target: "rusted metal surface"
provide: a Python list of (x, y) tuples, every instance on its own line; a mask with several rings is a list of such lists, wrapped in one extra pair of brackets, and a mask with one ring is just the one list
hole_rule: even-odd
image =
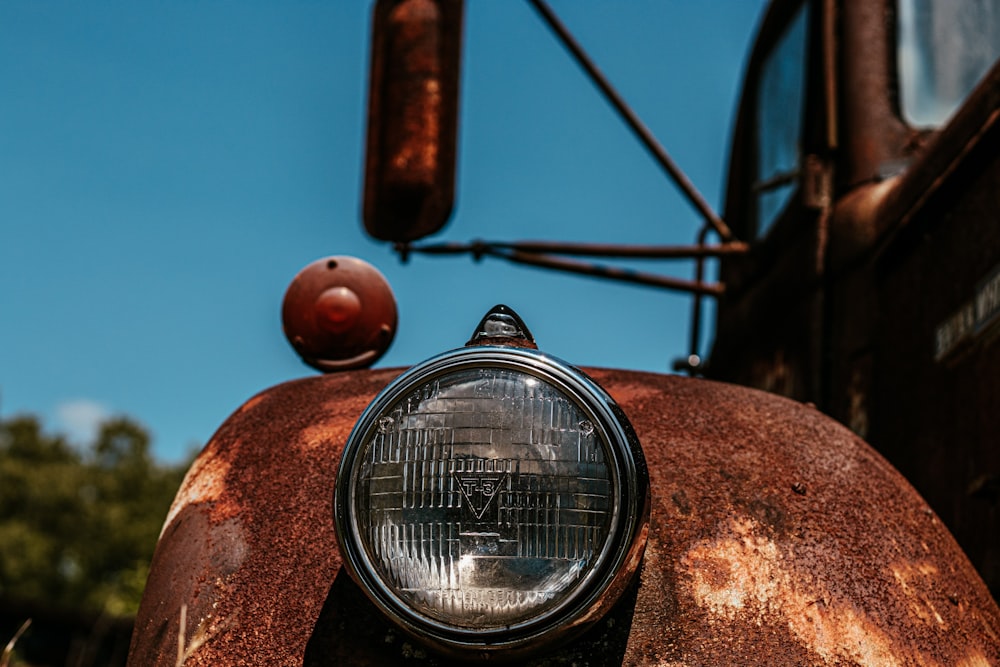
[(373, 21), (363, 217), (367, 232), (379, 240), (410, 241), (431, 234), (443, 227), (453, 207), (458, 115), (459, 68), (463, 6), (462, 0), (378, 0), (373, 11)]
[(908, 128), (899, 117), (896, 98), (896, 61), (895, 0), (842, 0), (840, 7), (838, 42), (840, 73), (839, 97), (837, 104), (841, 153), (837, 173), (838, 186), (841, 190), (880, 180), (890, 171), (899, 168), (919, 147), (919, 132)]
[(335, 256), (316, 260), (297, 274), (286, 292), (282, 307), (282, 321), (286, 337), (303, 361), (322, 372), (330, 372), (370, 366), (387, 350), (393, 340), (397, 324), (397, 310), (394, 296), (388, 283), (377, 269), (363, 260), (347, 256)]
[[(983, 665), (1000, 662), (1000, 611), (934, 512), (882, 458), (850, 432), (812, 408), (754, 390), (686, 378), (605, 370), (589, 370), (630, 416), (648, 459), (654, 498), (648, 544), (639, 585), (581, 639), (557, 652), (532, 658), (535, 665), (896, 664)], [(341, 449), (364, 406), (398, 371), (378, 369), (315, 377), (278, 386), (250, 400), (223, 425), (196, 461), (170, 511), (153, 563), (131, 647), (131, 666), (175, 665), (181, 609), (185, 607), (188, 630), (180, 645), (195, 646), (184, 665), (357, 665), (442, 664), (383, 620), (342, 570), (330, 516), (334, 477)]]

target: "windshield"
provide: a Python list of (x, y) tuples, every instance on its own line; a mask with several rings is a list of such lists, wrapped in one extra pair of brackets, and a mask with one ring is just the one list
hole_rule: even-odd
[(806, 42), (808, 18), (808, 5), (802, 5), (764, 62), (757, 93), (757, 178), (754, 189), (757, 194), (757, 237), (763, 236), (787, 204), (797, 186), (801, 152), (801, 124), (805, 79)]
[(944, 124), (1000, 55), (1000, 4), (993, 0), (898, 0), (898, 51), (900, 102), (903, 118), (915, 127), (932, 127)]

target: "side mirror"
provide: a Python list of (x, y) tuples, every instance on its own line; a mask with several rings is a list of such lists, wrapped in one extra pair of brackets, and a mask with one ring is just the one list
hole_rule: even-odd
[(366, 231), (377, 239), (396, 242), (412, 241), (429, 235), (441, 229), (450, 217), (454, 196), (463, 0), (377, 0), (373, 13), (363, 218)]

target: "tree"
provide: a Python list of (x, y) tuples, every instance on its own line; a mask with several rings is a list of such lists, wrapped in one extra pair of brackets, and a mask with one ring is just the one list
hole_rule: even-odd
[(129, 418), (115, 418), (102, 424), (94, 442), (83, 452), (71, 447), (62, 436), (45, 434), (35, 416), (20, 416), (0, 421), (0, 598), (8, 607), (13, 601), (115, 617), (130, 617), (136, 612), (160, 528), (187, 466), (158, 464), (149, 451), (149, 433)]

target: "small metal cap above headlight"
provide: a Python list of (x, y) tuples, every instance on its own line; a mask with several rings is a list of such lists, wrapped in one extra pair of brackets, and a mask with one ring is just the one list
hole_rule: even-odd
[(409, 370), (389, 385), (364, 412), (346, 444), (335, 492), (336, 531), (346, 565), (361, 588), (390, 617), (413, 634), (449, 652), (507, 650), (544, 645), (569, 635), (604, 614), (631, 580), (641, 559), (648, 519), (648, 478), (642, 454), (629, 422), (606, 393), (581, 371), (535, 350), (503, 346), (471, 346), (443, 354)]

